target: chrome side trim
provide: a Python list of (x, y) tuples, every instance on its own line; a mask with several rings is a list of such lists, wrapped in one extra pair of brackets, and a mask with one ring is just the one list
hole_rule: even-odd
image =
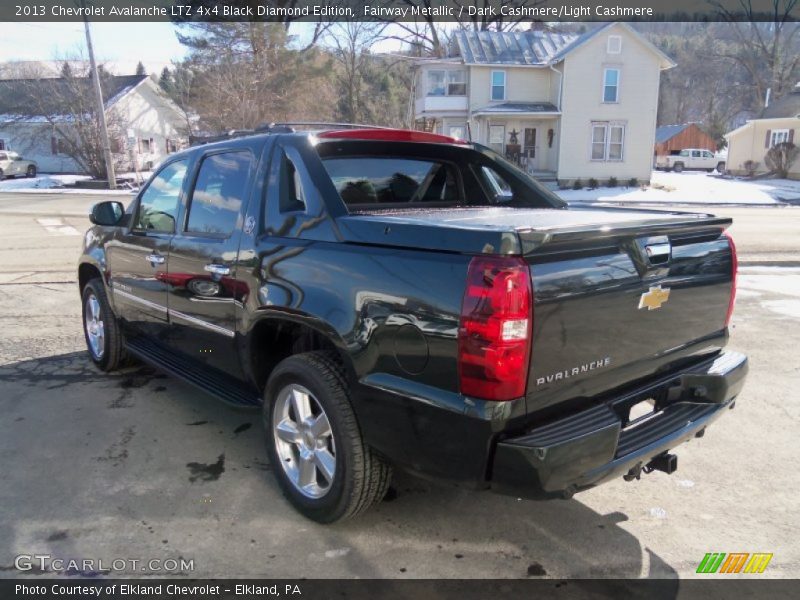
[(132, 301), (167, 314), (171, 317), (177, 318), (231, 338), (235, 337), (235, 331), (205, 321), (179, 311), (169, 310), (164, 306), (145, 300), (127, 292), (122, 291), (112, 286), (113, 293)]
[(137, 303), (167, 314), (168, 310), (165, 306), (140, 298), (127, 292), (123, 291), (112, 285), (112, 289), (115, 296), (118, 295), (130, 301)]
[(235, 332), (226, 328), (207, 322), (197, 318), (175, 310), (169, 310), (170, 317), (177, 318), (207, 329), (209, 330), (232, 338), (235, 337)]

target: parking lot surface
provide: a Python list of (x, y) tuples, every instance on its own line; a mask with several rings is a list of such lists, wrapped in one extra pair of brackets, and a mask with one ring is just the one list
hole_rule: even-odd
[[(743, 265), (730, 346), (750, 355), (750, 377), (736, 408), (709, 429), (705, 437), (678, 448), (679, 468), (675, 474), (654, 473), (630, 484), (621, 479), (566, 500), (539, 502), (453, 488), (398, 474), (388, 499), (359, 519), (323, 527), (300, 517), (282, 498), (265, 456), (259, 414), (233, 410), (195, 389), (142, 365), (108, 376), (94, 369), (84, 351), (75, 268), (91, 198), (0, 194), (0, 206), (0, 577), (18, 577), (13, 561), (19, 554), (48, 554), (60, 558), (164, 560), (181, 558), (193, 561), (193, 569), (174, 574), (186, 577), (499, 577), (692, 577), (706, 552), (769, 552), (775, 554), (763, 577), (800, 577), (797, 525), (800, 520), (800, 474), (793, 468), (798, 450), (800, 367), (795, 352), (800, 330), (800, 209), (708, 209), (737, 218), (734, 228)], [(120, 575), (166, 575), (138, 566)]]

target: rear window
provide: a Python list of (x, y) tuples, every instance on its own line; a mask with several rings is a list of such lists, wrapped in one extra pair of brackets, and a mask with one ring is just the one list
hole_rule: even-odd
[(461, 201), (455, 169), (448, 164), (436, 161), (391, 157), (349, 157), (324, 159), (323, 163), (336, 188), (346, 205), (404, 204), (418, 202), (457, 202)]
[(562, 207), (565, 203), (515, 166), (487, 147), (430, 143), (340, 140), (319, 143), (315, 147), (327, 174), (348, 210), (361, 213), (378, 210), (442, 208), (480, 206), (547, 207)]

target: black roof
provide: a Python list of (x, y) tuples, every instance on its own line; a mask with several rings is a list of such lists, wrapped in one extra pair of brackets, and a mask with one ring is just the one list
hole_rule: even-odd
[(798, 83), (791, 92), (778, 99), (771, 102), (769, 106), (763, 110), (760, 118), (775, 118), (796, 117), (800, 116), (800, 83)]
[[(83, 97), (89, 99), (93, 98), (90, 77), (77, 77), (73, 79), (57, 78), (23, 79), (12, 79), (0, 80), (0, 115), (28, 115), (40, 113), (44, 111), (51, 115), (66, 114), (62, 99), (67, 95), (76, 91)], [(106, 109), (143, 81), (149, 75), (129, 75), (125, 76), (107, 75), (101, 77), (101, 88)], [(30, 98), (37, 98), (36, 106), (31, 106)]]

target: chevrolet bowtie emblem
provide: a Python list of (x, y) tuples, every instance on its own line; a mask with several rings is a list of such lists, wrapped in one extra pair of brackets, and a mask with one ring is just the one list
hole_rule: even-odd
[(660, 285), (654, 287), (650, 287), (648, 292), (646, 292), (641, 295), (638, 308), (641, 309), (647, 307), (648, 310), (652, 310), (660, 308), (666, 301), (667, 303), (670, 293), (670, 289), (668, 288), (662, 289)]

